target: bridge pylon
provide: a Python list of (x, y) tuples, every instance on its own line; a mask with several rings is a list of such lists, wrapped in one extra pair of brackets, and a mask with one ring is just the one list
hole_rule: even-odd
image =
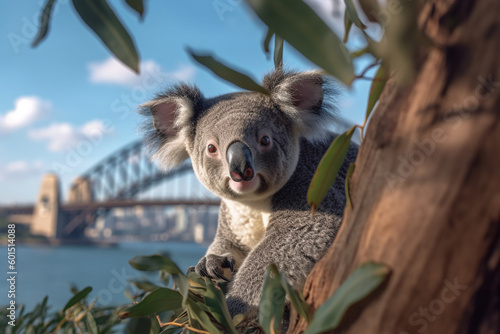
[(61, 225), (59, 220), (61, 219), (60, 210), (60, 187), (59, 180), (56, 174), (47, 174), (43, 177), (37, 201), (34, 210), (33, 221), (30, 227), (30, 232), (35, 235), (41, 235), (50, 238), (59, 238), (61, 233)]
[(91, 188), (91, 184), (90, 180), (86, 177), (77, 177), (73, 182), (70, 188), (68, 199), (68, 203), (72, 204), (79, 203), (88, 203), (93, 201), (92, 193)]

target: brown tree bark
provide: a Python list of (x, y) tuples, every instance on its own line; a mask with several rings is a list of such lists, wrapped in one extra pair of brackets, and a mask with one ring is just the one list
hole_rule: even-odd
[[(353, 209), (346, 209), (343, 225), (334, 243), (309, 276), (304, 293), (313, 310), (317, 308), (331, 295), (356, 267), (367, 261), (383, 262), (392, 269), (392, 276), (381, 290), (357, 308), (337, 332), (362, 334), (377, 333), (403, 334), (410, 333), (500, 333), (500, 26), (500, 1), (437, 0), (424, 3), (419, 18), (420, 29), (436, 44), (422, 52), (417, 78), (409, 85), (400, 88), (393, 82), (388, 83), (370, 123), (357, 160), (350, 187)], [(295, 318), (288, 333), (299, 333), (307, 327), (305, 321)]]

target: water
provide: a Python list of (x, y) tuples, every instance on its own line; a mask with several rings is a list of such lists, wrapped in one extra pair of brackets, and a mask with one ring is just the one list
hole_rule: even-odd
[[(90, 299), (99, 296), (99, 305), (118, 305), (131, 302), (123, 295), (128, 281), (132, 276), (137, 278), (146, 277), (152, 280), (156, 280), (156, 275), (140, 272), (134, 269), (128, 264), (128, 260), (138, 255), (149, 255), (167, 252), (184, 272), (190, 266), (196, 264), (201, 257), (205, 254), (207, 247), (193, 243), (170, 242), (160, 243), (123, 243), (113, 248), (103, 248), (91, 246), (61, 246), (57, 247), (39, 246), (28, 246), (18, 245), (16, 250), (17, 256), (16, 260), (17, 264), (16, 304), (25, 304), (29, 311), (48, 294), (52, 311), (61, 309), (71, 297), (70, 286), (74, 285), (79, 289), (89, 286), (93, 286), (93, 291), (89, 295)], [(0, 305), (5, 305), (7, 301), (7, 287), (6, 280), (2, 279), (0, 286), (2, 293), (0, 300)], [(7, 263), (3, 266), (7, 270)]]

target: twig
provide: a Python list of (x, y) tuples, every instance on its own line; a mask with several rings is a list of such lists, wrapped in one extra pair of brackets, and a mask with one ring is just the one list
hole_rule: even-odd
[(361, 75), (359, 76), (355, 76), (353, 79), (353, 80), (358, 79), (362, 79), (371, 81), (380, 82), (386, 81), (389, 79), (387, 78), (376, 78), (361, 76)]
[(159, 323), (160, 327), (163, 327), (171, 325), (181, 327), (188, 330), (199, 333), (206, 334), (210, 334), (210, 332), (193, 328), (187, 325), (180, 324), (175, 322), (169, 322), (163, 323), (160, 318), (160, 316), (157, 316), (157, 319)]
[[(378, 65), (380, 65), (380, 61), (377, 61), (369, 65), (362, 71), (360, 75), (356, 75), (351, 81), (350, 83), (351, 85), (353, 81), (357, 79), (369, 79), (367, 78), (365, 76), (365, 74), (372, 68)], [(370, 80), (374, 80), (372, 79), (370, 79)]]

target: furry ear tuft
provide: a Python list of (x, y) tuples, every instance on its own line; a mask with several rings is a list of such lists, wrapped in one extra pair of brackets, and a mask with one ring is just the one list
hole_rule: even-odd
[(192, 140), (191, 135), (195, 125), (196, 120), (202, 110), (204, 98), (197, 87), (184, 84), (180, 84), (159, 95), (152, 100), (140, 106), (140, 113), (146, 117), (146, 122), (143, 126), (143, 131), (145, 135), (148, 148), (152, 154), (152, 159), (157, 161), (162, 168), (166, 169), (170, 169), (180, 164), (189, 158), (187, 147), (188, 143)]
[(325, 139), (330, 134), (332, 125), (335, 123), (335, 111), (332, 101), (336, 94), (336, 91), (332, 81), (319, 71), (298, 72), (288, 71), (279, 69), (263, 77), (263, 86), (271, 92), (271, 97), (292, 120), (299, 134), (310, 141), (321, 140)]

